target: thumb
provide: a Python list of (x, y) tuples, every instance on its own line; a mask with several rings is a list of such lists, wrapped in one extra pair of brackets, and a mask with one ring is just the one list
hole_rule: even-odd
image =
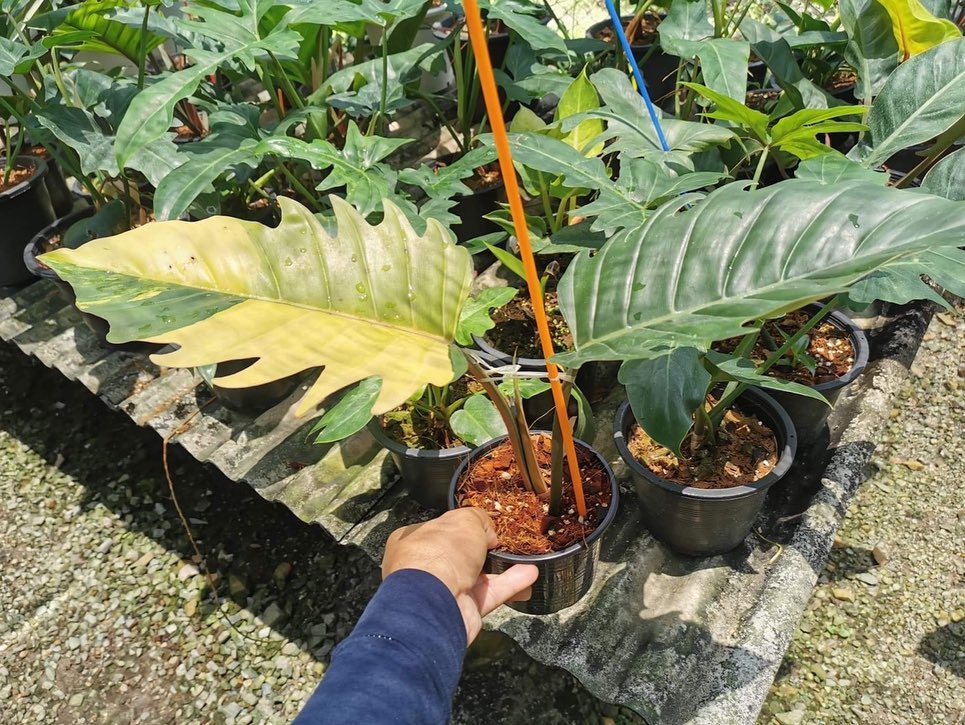
[(528, 599), (528, 595), (520, 596), (526, 592), (538, 577), (539, 571), (535, 565), (518, 563), (499, 575), (485, 575), (480, 577), (474, 586), (471, 593), (472, 597), (479, 609), (482, 618), (507, 601)]

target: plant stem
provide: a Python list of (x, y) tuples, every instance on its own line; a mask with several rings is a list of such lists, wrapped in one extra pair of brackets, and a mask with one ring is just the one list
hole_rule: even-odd
[[(768, 357), (755, 371), (757, 375), (763, 375), (775, 364), (804, 336), (808, 333), (837, 306), (840, 296), (836, 296), (830, 300), (796, 332), (792, 335), (778, 348), (772, 352)], [(719, 425), (724, 414), (740, 394), (749, 387), (747, 383), (738, 383), (730, 392), (726, 392), (710, 411), (710, 418), (715, 428)]]
[(536, 493), (545, 492), (546, 488), (538, 469), (534, 471), (527, 465), (531, 454), (535, 463), (535, 455), (532, 451), (532, 442), (529, 436), (529, 431), (525, 427), (521, 430), (518, 423), (506, 398), (492, 382), (472, 357), (464, 352), (466, 359), (468, 372), (483, 388), (489, 398), (496, 408), (507, 430), (508, 439), (515, 455), (521, 478), (528, 489)]
[(448, 131), (450, 135), (459, 147), (460, 151), (464, 153), (468, 151), (461, 136), (444, 115), (439, 107), (432, 98), (431, 94), (428, 94), (421, 91), (416, 91), (416, 95), (427, 103), (432, 109), (436, 116)]
[(552, 224), (554, 219), (548, 187), (545, 182), (543, 172), (539, 171), (538, 175), (540, 187), (540, 191), (544, 214), (548, 224)]
[[(382, 79), (380, 97), (380, 105), (378, 114), (379, 126), (382, 135), (385, 135), (386, 129), (386, 116), (388, 87), (388, 46), (389, 28), (387, 25), (383, 30), (381, 46), (382, 56)], [(372, 135), (374, 130), (374, 123), (369, 125), (368, 135)]]
[(296, 191), (304, 197), (305, 201), (317, 210), (321, 208), (314, 194), (308, 190), (296, 176), (282, 163), (278, 163), (278, 167), (292, 185)]
[(144, 13), (141, 25), (141, 31), (138, 62), (138, 68), (137, 87), (139, 91), (144, 88), (145, 69), (147, 50), (146, 51), (148, 32), (148, 24), (151, 5), (145, 4), (144, 9)]
[[(562, 493), (564, 454), (562, 439), (562, 423), (558, 415), (554, 414), (551, 447), (551, 470), (550, 497), (548, 513), (551, 516), (562, 516)], [(566, 381), (562, 386), (564, 402), (568, 404), (573, 383)], [(575, 370), (571, 372), (575, 375)], [(570, 421), (566, 421), (567, 426)]]
[(768, 155), (769, 149), (770, 149), (769, 145), (765, 145), (761, 152), (752, 182), (751, 189), (756, 189), (759, 187), (759, 183)]

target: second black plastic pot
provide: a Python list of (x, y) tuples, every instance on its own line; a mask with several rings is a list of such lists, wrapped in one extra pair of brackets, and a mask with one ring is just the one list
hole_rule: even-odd
[[(499, 574), (517, 564), (530, 564), (538, 566), (539, 574), (532, 587), (532, 596), (528, 601), (507, 603), (509, 607), (527, 614), (551, 614), (573, 605), (588, 592), (592, 585), (604, 534), (615, 519), (619, 504), (619, 487), (610, 466), (602, 456), (585, 442), (575, 439), (576, 445), (593, 453), (605, 471), (611, 486), (611, 498), (607, 513), (597, 527), (585, 540), (560, 551), (542, 555), (526, 556), (491, 550), (487, 555), (485, 571), (492, 574)], [(505, 441), (507, 436), (503, 436), (474, 449), (458, 468), (451, 479), (448, 495), (448, 509), (458, 508), (456, 493), (462, 474), (471, 463)]]
[[(37, 257), (47, 251), (47, 245), (54, 236), (64, 233), (76, 221), (92, 216), (94, 212), (93, 206), (75, 212), (54, 222), (36, 234), (22, 250), (23, 263), (33, 276), (53, 282), (61, 297), (69, 304), (76, 306), (76, 297), (72, 287), (60, 278), (54, 270), (41, 264)], [(109, 323), (102, 318), (82, 310), (78, 310), (85, 324), (98, 338), (101, 344), (109, 348), (130, 352), (150, 353), (158, 351), (162, 346), (158, 344), (143, 342), (115, 343), (108, 342)]]
[[(658, 41), (650, 43), (630, 43), (635, 60), (641, 64), (640, 69), (652, 100), (659, 105), (664, 105), (669, 98), (671, 105), (673, 101), (672, 95), (675, 87), (675, 78), (679, 59), (662, 51)], [(608, 18), (589, 26), (586, 32), (586, 38), (598, 39), (602, 30), (612, 27), (612, 21)], [(628, 15), (620, 17), (624, 27), (634, 18)], [(617, 53), (622, 54), (618, 39), (612, 38)]]
[(773, 470), (761, 479), (750, 484), (723, 489), (705, 489), (682, 485), (663, 479), (633, 457), (627, 446), (631, 427), (635, 421), (629, 402), (624, 402), (617, 411), (614, 424), (614, 438), (617, 449), (631, 471), (640, 501), (642, 520), (651, 534), (678, 553), (693, 556), (710, 556), (734, 549), (747, 537), (771, 487), (785, 475), (793, 462), (797, 449), (797, 438), (794, 426), (785, 410), (773, 399), (759, 390), (750, 388), (738, 400), (736, 406), (745, 413), (752, 413), (774, 432), (777, 440), (778, 460)]
[(24, 248), (35, 235), (54, 221), (55, 215), (44, 179), (47, 173), (47, 165), (42, 159), (30, 156), (20, 156), (15, 160), (18, 167), (30, 169), (32, 173), (28, 179), (8, 189), (0, 191), (0, 274), (0, 286), (18, 285), (33, 281), (34, 277), (24, 264)]
[(216, 378), (228, 376), (240, 372), (254, 363), (255, 359), (221, 361), (215, 366), (211, 380), (205, 375), (205, 371), (200, 372), (220, 402), (227, 407), (233, 410), (250, 413), (259, 413), (270, 409), (281, 402), (293, 392), (303, 377), (302, 372), (275, 381), (244, 388), (230, 388), (217, 385), (211, 381)]
[[(853, 382), (864, 370), (867, 365), (869, 357), (869, 345), (864, 332), (842, 311), (836, 310), (825, 316), (825, 321), (848, 334), (854, 353), (854, 362), (847, 374), (824, 383), (817, 384), (811, 387), (827, 399), (831, 406), (808, 397), (770, 389), (766, 393), (776, 399), (787, 412), (794, 424), (798, 437), (798, 442), (802, 451), (806, 450), (820, 438), (820, 434), (836, 401), (846, 386)], [(805, 308), (811, 316), (821, 310), (821, 304), (814, 304)]]
[(367, 426), (369, 431), (379, 444), (387, 450), (400, 475), (407, 492), (420, 503), (427, 508), (440, 511), (446, 510), (450, 483), (455, 472), (470, 453), (471, 449), (463, 445), (451, 448), (434, 450), (411, 448), (389, 437), (374, 418)]

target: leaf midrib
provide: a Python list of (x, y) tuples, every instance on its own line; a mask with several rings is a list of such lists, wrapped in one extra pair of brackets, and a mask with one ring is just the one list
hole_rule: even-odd
[[(126, 273), (113, 270), (100, 270), (120, 275), (139, 282), (150, 282), (171, 287), (175, 287), (187, 290), (198, 291), (239, 298), (238, 305), (245, 301), (256, 301), (277, 304), (304, 310), (316, 313), (327, 314), (344, 319), (364, 322), (368, 324), (403, 332), (448, 344), (447, 338), (421, 330), (391, 324), (383, 321), (351, 314), (335, 310), (316, 307), (287, 300), (250, 294), (229, 292), (200, 285), (194, 286), (176, 283), (165, 280), (147, 276), (134, 276)], [(92, 269), (80, 267), (76, 265), (71, 265), (83, 269)], [(187, 325), (178, 329), (191, 326)]]

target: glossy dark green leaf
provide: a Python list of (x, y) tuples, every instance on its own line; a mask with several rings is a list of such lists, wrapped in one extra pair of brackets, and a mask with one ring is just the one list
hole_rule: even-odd
[(680, 455), (680, 445), (692, 426), (694, 412), (704, 402), (712, 377), (701, 363), (701, 353), (693, 347), (679, 347), (665, 352), (657, 357), (644, 360), (628, 360), (621, 365), (618, 378), (625, 387), (637, 423), (658, 443)]
[(380, 377), (375, 376), (364, 379), (348, 392), (315, 423), (308, 436), (314, 435), (316, 444), (335, 442), (346, 438), (363, 429), (372, 417), (372, 410), (381, 390), (382, 381)]
[(574, 339), (575, 351), (558, 354), (559, 363), (570, 366), (591, 360), (646, 358), (674, 346), (707, 347), (711, 341), (742, 335), (746, 321), (777, 316), (807, 303), (845, 290), (849, 285), (901, 257), (960, 245), (965, 237), (965, 205), (932, 196), (852, 181), (829, 185), (793, 179), (754, 191), (746, 191), (743, 184), (727, 184), (701, 200), (687, 194), (660, 207), (635, 234), (611, 241), (592, 258), (583, 253), (571, 262), (558, 287), (560, 304)]

